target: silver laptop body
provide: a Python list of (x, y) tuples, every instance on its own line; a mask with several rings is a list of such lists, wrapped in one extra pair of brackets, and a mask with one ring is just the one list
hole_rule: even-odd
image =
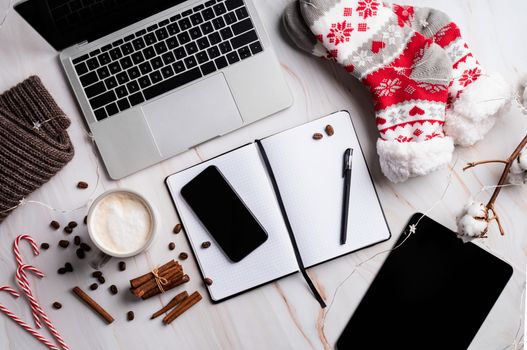
[[(251, 0), (220, 0), (204, 1), (188, 0), (103, 37), (74, 45), (60, 52), (60, 59), (109, 174), (112, 179), (119, 179), (187, 150), (192, 147), (268, 116), (291, 105), (292, 98), (269, 40)], [(162, 41), (168, 49), (163, 49)]]

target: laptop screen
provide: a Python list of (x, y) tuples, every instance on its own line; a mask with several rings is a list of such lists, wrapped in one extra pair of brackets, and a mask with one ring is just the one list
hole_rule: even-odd
[(16, 11), (47, 41), (58, 51), (84, 41), (91, 41), (104, 36), (129, 25), (181, 3), (187, 0), (28, 0), (20, 3), (15, 6)]

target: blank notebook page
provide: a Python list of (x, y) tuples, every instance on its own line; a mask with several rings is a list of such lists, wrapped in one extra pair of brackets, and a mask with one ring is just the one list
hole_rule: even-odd
[[(204, 276), (213, 279), (213, 284), (208, 287), (212, 300), (217, 301), (292, 273), (298, 271), (298, 267), (293, 249), (269, 178), (256, 145), (251, 144), (171, 176), (167, 179), (167, 183), (201, 270)], [(231, 262), (220, 249), (182, 197), (179, 190), (209, 165), (216, 165), (240, 197), (251, 211), (258, 219), (268, 234), (268, 239), (264, 243), (242, 260), (236, 263)], [(214, 242), (210, 248), (203, 250), (200, 246), (203, 241), (209, 241)]]
[[(388, 239), (390, 234), (364, 158), (348, 112), (338, 112), (329, 116), (270, 137), (261, 141), (271, 164), (287, 214), (292, 226), (304, 265), (309, 267), (342, 255)], [(347, 148), (354, 148), (347, 245), (340, 245), (340, 236), (344, 185), (343, 170), (343, 158)], [(328, 123), (333, 126), (335, 133), (331, 138), (323, 131)], [(322, 133), (325, 138), (317, 141), (313, 139), (314, 133)]]

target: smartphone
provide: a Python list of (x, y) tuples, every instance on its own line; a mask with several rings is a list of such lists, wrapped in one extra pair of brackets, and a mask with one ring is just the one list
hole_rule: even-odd
[(239, 262), (267, 240), (268, 234), (216, 166), (209, 166), (181, 189), (182, 196), (229, 259), (234, 262)]

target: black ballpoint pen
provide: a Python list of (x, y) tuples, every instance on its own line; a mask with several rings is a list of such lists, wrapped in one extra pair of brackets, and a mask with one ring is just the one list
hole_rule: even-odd
[(344, 195), (342, 216), (341, 233), (341, 245), (346, 244), (347, 238), (348, 220), (350, 199), (350, 195), (352, 174), (353, 149), (350, 148), (345, 151), (344, 158), (343, 172), (344, 182)]

